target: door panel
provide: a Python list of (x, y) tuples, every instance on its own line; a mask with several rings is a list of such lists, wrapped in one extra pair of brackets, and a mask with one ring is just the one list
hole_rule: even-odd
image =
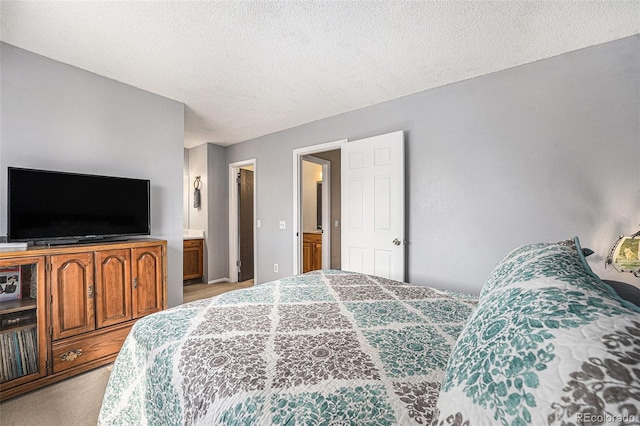
[(203, 277), (204, 265), (203, 266), (204, 243), (204, 239), (195, 239), (191, 240), (183, 240), (183, 280), (188, 280), (197, 278), (200, 279)]
[(404, 281), (404, 164), (403, 131), (392, 133), (346, 143), (342, 149), (342, 223), (345, 225), (342, 230), (342, 269), (351, 271), (377, 275), (401, 281)]
[(95, 330), (94, 301), (94, 279), (93, 252), (84, 253), (50, 256), (51, 268), (52, 321), (52, 339), (56, 340)]
[(161, 246), (132, 248), (132, 279), (133, 287), (132, 292), (133, 318), (138, 318), (161, 310), (163, 306), (162, 272), (162, 250)]
[(392, 269), (392, 265), (393, 253), (389, 250), (374, 250), (374, 275), (384, 277), (389, 277)]
[(132, 319), (131, 298), (131, 254), (129, 249), (101, 251), (95, 252), (96, 270), (96, 327), (100, 328), (120, 323)]
[(361, 231), (365, 229), (364, 217), (365, 197), (364, 190), (365, 188), (364, 179), (353, 178), (349, 180), (349, 204), (348, 202), (349, 210), (349, 229), (354, 230), (359, 230)]
[(391, 209), (391, 180), (392, 182), (391, 176), (376, 176), (374, 180), (374, 228), (377, 232), (384, 231), (388, 232), (391, 231), (391, 218), (392, 214)]
[(313, 257), (313, 243), (303, 242), (303, 273), (305, 273), (313, 270), (313, 263), (312, 265)]

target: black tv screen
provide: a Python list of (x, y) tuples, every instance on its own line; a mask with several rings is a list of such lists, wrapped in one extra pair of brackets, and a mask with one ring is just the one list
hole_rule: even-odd
[(150, 181), (148, 180), (70, 173), (8, 167), (7, 229), (9, 241), (46, 241), (62, 239), (79, 240), (150, 234)]

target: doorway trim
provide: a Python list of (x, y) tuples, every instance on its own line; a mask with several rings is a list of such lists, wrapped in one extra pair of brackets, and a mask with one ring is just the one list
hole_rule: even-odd
[[(302, 244), (301, 213), (301, 190), (302, 156), (339, 149), (349, 140), (342, 139), (334, 141), (310, 146), (293, 150), (293, 224), (292, 228), (293, 250), (293, 275), (297, 275), (301, 273), (301, 250)], [(329, 220), (329, 233), (331, 228), (331, 224)]]
[(255, 158), (247, 160), (229, 163), (229, 278), (230, 282), (238, 282), (238, 268), (237, 263), (239, 259), (238, 228), (238, 207), (239, 199), (237, 191), (237, 186), (236, 177), (240, 168), (247, 166), (253, 166), (253, 178), (254, 182), (253, 189), (253, 206), (254, 228), (253, 238), (254, 240), (254, 279), (254, 284), (258, 283), (257, 266), (257, 229), (256, 225), (257, 211), (257, 160)]

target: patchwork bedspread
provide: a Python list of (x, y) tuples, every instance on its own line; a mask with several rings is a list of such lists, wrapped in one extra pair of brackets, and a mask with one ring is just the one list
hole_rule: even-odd
[(143, 318), (135, 325), (122, 348), (113, 368), (100, 413), (99, 425), (180, 424), (229, 424), (233, 425), (286, 424), (352, 424), (363, 425), (428, 424), (431, 419), (450, 352), (477, 300), (476, 296), (448, 292), (371, 276), (333, 271), (318, 272), (287, 278), (183, 305)]

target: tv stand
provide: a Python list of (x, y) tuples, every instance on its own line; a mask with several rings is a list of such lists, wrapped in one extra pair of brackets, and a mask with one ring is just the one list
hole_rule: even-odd
[(31, 391), (111, 362), (115, 359), (130, 329), (139, 318), (167, 308), (167, 243), (163, 240), (142, 238), (133, 240), (50, 246), (29, 246), (26, 250), (0, 251), (0, 273), (6, 281), (15, 283), (16, 289), (0, 298), (0, 360), (0, 401)]

